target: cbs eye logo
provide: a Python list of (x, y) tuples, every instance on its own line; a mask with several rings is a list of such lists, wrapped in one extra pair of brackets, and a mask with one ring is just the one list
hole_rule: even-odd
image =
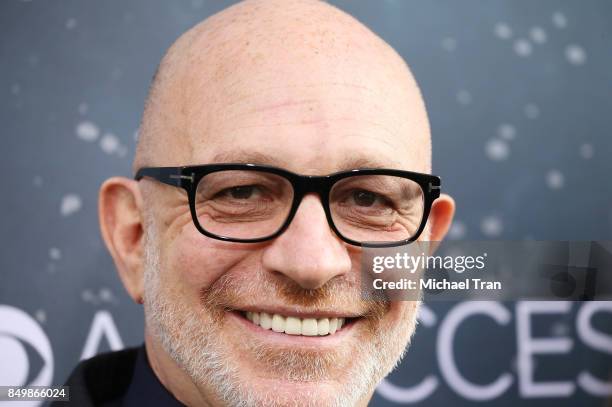
[[(0, 304), (0, 385), (11, 386), (49, 386), (52, 380), (53, 372), (53, 356), (50, 343), (46, 335), (37, 322), (29, 315), (20, 309)], [(7, 406), (15, 406), (14, 402), (8, 401), (4, 402), (0, 401), (0, 407)], [(43, 402), (27, 402), (31, 406), (38, 406)], [(24, 406), (27, 404), (19, 403)]]

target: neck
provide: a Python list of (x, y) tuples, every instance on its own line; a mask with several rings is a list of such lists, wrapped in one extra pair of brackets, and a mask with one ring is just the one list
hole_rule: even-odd
[(216, 402), (212, 404), (209, 397), (205, 397), (195, 384), (191, 378), (169, 355), (155, 336), (145, 327), (145, 346), (149, 363), (154, 373), (158, 379), (169, 392), (178, 400), (182, 403), (188, 406), (199, 406), (208, 407), (221, 404)]

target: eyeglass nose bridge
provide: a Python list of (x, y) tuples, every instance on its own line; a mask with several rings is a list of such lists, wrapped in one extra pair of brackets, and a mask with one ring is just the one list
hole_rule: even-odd
[(331, 228), (335, 230), (329, 206), (329, 196), (332, 185), (334, 182), (332, 176), (300, 175), (295, 178), (293, 183), (294, 189), (294, 206), (290, 217), (292, 218), (303, 199), (306, 194), (314, 193), (318, 195), (325, 212)]
[(320, 196), (321, 199), (324, 199), (329, 191), (330, 185), (330, 177), (324, 176), (308, 175), (296, 176), (293, 184), (295, 191), (294, 190), (295, 195), (301, 199), (305, 195), (311, 193), (315, 193)]
[(334, 224), (329, 205), (329, 193), (333, 182), (331, 177), (327, 176), (305, 175), (300, 175), (295, 177), (293, 181), (294, 193), (293, 205), (283, 227), (278, 231), (281, 235), (291, 224), (303, 199), (307, 194), (314, 193), (319, 196), (328, 224), (331, 229), (337, 236), (341, 238), (341, 236)]

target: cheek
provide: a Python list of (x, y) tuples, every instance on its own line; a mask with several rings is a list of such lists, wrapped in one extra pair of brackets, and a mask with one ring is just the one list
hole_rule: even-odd
[(419, 307), (419, 303), (415, 301), (392, 301), (390, 308), (385, 319), (387, 324), (391, 327), (396, 326), (402, 324), (406, 324), (413, 319), (418, 311)]
[(219, 277), (235, 268), (245, 260), (249, 253), (244, 247), (239, 247), (234, 244), (215, 240), (202, 235), (196, 230), (188, 226), (182, 229), (169, 246), (166, 257), (165, 268), (175, 283), (186, 291), (198, 291), (212, 285)]

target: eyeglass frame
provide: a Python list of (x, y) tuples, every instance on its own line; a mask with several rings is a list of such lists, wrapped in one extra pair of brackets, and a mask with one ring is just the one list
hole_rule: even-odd
[[(247, 163), (221, 163), (215, 164), (194, 165), (175, 167), (142, 167), (135, 173), (134, 180), (139, 181), (146, 176), (165, 184), (181, 188), (187, 191), (192, 220), (198, 231), (204, 235), (217, 240), (240, 243), (258, 243), (274, 239), (283, 233), (290, 225), (304, 196), (309, 193), (316, 193), (320, 197), (328, 223), (333, 232), (345, 242), (358, 247), (394, 247), (403, 245), (413, 242), (422, 234), (428, 219), (433, 202), (440, 196), (441, 188), (441, 180), (439, 176), (403, 170), (382, 168), (363, 168), (341, 171), (322, 176), (312, 175), (300, 175), (284, 169), (272, 166)], [(272, 234), (261, 238), (247, 239), (233, 238), (214, 234), (206, 230), (201, 226), (196, 213), (196, 191), (199, 183), (203, 177), (212, 173), (227, 170), (241, 170), (266, 172), (280, 176), (289, 181), (293, 189), (293, 201), (286, 219), (281, 227)], [(408, 239), (392, 242), (362, 242), (353, 240), (343, 235), (338, 229), (334, 223), (329, 203), (329, 195), (334, 184), (340, 180), (356, 175), (384, 175), (400, 177), (413, 181), (419, 185), (423, 193), (423, 215), (419, 227), (414, 235)]]

